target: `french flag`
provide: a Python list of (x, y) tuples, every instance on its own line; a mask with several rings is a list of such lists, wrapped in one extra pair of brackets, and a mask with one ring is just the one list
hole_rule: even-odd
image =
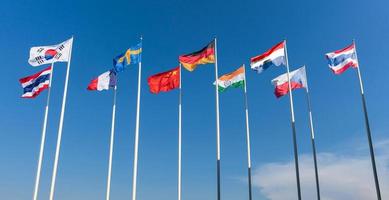
[(52, 70), (51, 66), (33, 75), (29, 76), (19, 79), (19, 81), (21, 84), (23, 88), (23, 93), (22, 98), (33, 98), (40, 94), (41, 92), (49, 87), (50, 81), (50, 75)]
[(109, 71), (105, 72), (94, 79), (90, 82), (87, 88), (89, 90), (98, 90), (96, 91), (108, 90), (108, 89), (116, 86), (117, 78), (116, 79), (116, 74), (113, 69)]
[[(289, 73), (290, 82), (292, 89), (305, 88), (307, 88), (307, 82), (306, 75), (305, 66), (300, 68)], [(289, 93), (289, 86), (287, 73), (286, 73), (279, 76), (272, 80), (272, 84), (276, 87), (274, 93), (277, 98), (279, 98)]]
[(284, 65), (286, 64), (285, 57), (285, 41), (282, 41), (261, 55), (256, 56), (252, 58), (251, 59), (251, 68), (259, 73), (263, 72), (263, 71), (272, 66), (277, 66)]
[(357, 59), (356, 54), (355, 44), (354, 43), (349, 46), (343, 49), (332, 52), (326, 54), (328, 61), (330, 69), (336, 74), (340, 74), (347, 70), (348, 68), (353, 67), (351, 68), (356, 68), (358, 67), (358, 63)]

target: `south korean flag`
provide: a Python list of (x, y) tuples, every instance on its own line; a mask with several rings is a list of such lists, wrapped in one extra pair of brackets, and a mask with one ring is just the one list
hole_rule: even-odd
[(50, 64), (56, 62), (68, 62), (70, 57), (72, 46), (73, 38), (71, 38), (57, 45), (47, 46), (32, 47), (30, 50), (30, 56), (28, 61), (30, 65), (35, 66), (33, 67), (38, 66), (46, 64)]

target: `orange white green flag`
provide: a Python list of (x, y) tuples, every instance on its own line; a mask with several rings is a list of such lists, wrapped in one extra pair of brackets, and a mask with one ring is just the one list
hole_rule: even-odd
[(230, 73), (226, 74), (222, 76), (218, 79), (218, 88), (219, 92), (222, 92), (232, 87), (233, 88), (239, 88), (239, 87), (243, 88), (245, 83), (244, 84), (245, 78), (245, 71), (244, 66), (241, 66), (241, 67), (234, 71)]

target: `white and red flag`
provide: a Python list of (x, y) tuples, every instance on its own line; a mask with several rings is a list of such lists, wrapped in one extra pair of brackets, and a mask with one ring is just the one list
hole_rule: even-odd
[[(307, 82), (306, 75), (305, 66), (300, 68), (289, 73), (290, 82), (292, 90), (294, 89), (303, 88), (307, 88)], [(277, 98), (279, 98), (289, 93), (289, 88), (288, 77), (287, 73), (286, 73), (279, 76), (272, 80), (272, 83), (275, 87), (274, 95), (275, 94)]]
[(109, 90), (109, 88), (112, 88), (116, 86), (116, 80), (117, 82), (116, 74), (113, 69), (109, 71), (105, 72), (94, 79), (90, 82), (87, 88), (89, 90), (96, 90), (100, 91), (105, 90)]

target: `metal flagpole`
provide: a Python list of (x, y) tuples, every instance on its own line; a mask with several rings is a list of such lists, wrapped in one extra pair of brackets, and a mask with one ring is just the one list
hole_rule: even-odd
[(178, 141), (178, 200), (181, 200), (182, 182), (182, 140), (182, 107), (182, 85), (181, 87), (182, 81), (182, 67), (180, 62), (179, 68), (180, 67), (179, 71), (180, 75), (179, 90), (179, 122)]
[[(137, 179), (138, 159), (138, 155), (139, 135), (139, 125), (140, 111), (140, 107), (141, 79), (141, 60), (140, 58), (138, 73), (138, 83), (137, 102), (136, 121), (135, 137), (134, 154), (133, 172), (132, 193), (132, 200), (136, 200)], [(142, 43), (143, 38), (141, 37), (140, 39)], [(143, 48), (142, 46), (142, 52), (140, 53), (143, 53)]]
[(244, 71), (244, 89), (245, 107), (246, 125), (246, 131), (247, 149), (248, 167), (248, 177), (249, 195), (249, 200), (252, 200), (252, 189), (251, 170), (251, 156), (250, 139), (250, 135), (249, 120), (248, 109), (247, 90), (246, 74), (245, 69), (245, 65), (243, 65)]
[(116, 99), (117, 89), (117, 85), (115, 85), (114, 90), (114, 95), (112, 113), (111, 132), (110, 142), (109, 159), (108, 174), (107, 181), (106, 200), (109, 200), (110, 198), (111, 177), (112, 173), (112, 162), (114, 146), (114, 141), (115, 127), (115, 123), (116, 105)]
[(286, 40), (284, 40), (284, 42), (285, 48), (284, 48), (286, 59), (287, 74), (289, 90), (290, 103), (291, 117), (291, 122), (293, 134), (294, 153), (295, 161), (296, 178), (297, 184), (298, 199), (301, 200), (301, 194), (300, 179), (299, 170), (298, 155), (297, 142), (295, 126), (295, 118), (294, 113), (293, 98), (291, 84), (289, 74), (290, 72), (288, 60), (287, 49)]
[(357, 56), (357, 52), (356, 47), (354, 39), (353, 42), (355, 49), (356, 58), (358, 63), (357, 70), (360, 86), (361, 95), (363, 107), (364, 114), (366, 127), (367, 134), (370, 152), (371, 159), (374, 177), (375, 182), (375, 186), (378, 200), (381, 200), (381, 195), (379, 183), (376, 166), (375, 156), (372, 139), (367, 109), (366, 102), (364, 94), (363, 82), (362, 81), (359, 65), (359, 61)]
[(217, 200), (220, 200), (221, 198), (221, 188), (220, 183), (221, 185), (220, 174), (220, 135), (219, 116), (219, 101), (218, 82), (218, 71), (217, 52), (217, 40), (216, 38), (214, 39), (215, 45), (215, 78), (216, 82), (215, 86), (216, 100), (216, 119), (217, 139), (216, 137), (217, 143)]
[[(313, 125), (313, 121), (311, 105), (310, 97), (309, 92), (309, 87), (307, 82), (306, 90), (306, 96), (308, 109), (309, 115), (309, 119), (310, 121), (309, 126), (311, 134), (311, 140), (313, 152), (314, 165), (315, 169), (316, 188), (317, 192), (317, 199), (320, 200), (320, 190), (319, 179), (317, 161), (316, 151), (315, 138), (314, 129)], [(307, 81), (308, 82), (307, 74), (305, 70), (306, 83)], [(305, 69), (305, 66), (304, 67)]]
[(45, 141), (47, 125), (48, 118), (49, 106), (51, 90), (51, 86), (53, 77), (54, 67), (54, 61), (51, 65), (51, 70), (50, 75), (48, 92), (47, 97), (47, 101), (45, 109), (44, 121), (43, 125), (41, 141), (40, 148), (38, 164), (36, 177), (34, 190), (33, 199), (33, 200), (37, 200), (38, 195), (39, 187), (41, 172), (42, 163), (44, 151)]
[(73, 40), (73, 36), (71, 46), (69, 50), (70, 51), (69, 55), (69, 59), (67, 65), (67, 69), (65, 82), (64, 91), (61, 110), (59, 126), (57, 140), (56, 150), (54, 164), (53, 173), (51, 182), (50, 195), (50, 200), (53, 200), (54, 198), (55, 187), (56, 179), (58, 164), (60, 150), (62, 135), (63, 125), (64, 115), (66, 104), (67, 91), (69, 75), (70, 71), (70, 67), (72, 50)]

